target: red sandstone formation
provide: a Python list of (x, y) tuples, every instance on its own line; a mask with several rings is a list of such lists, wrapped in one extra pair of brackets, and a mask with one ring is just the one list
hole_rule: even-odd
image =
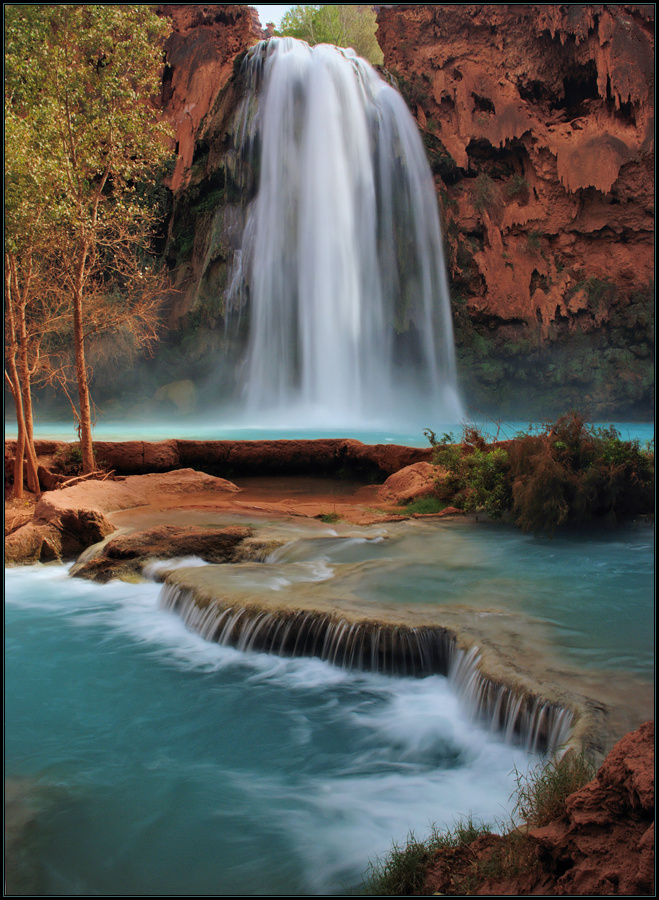
[(635, 732), (625, 735), (608, 755), (593, 781), (567, 799), (564, 818), (531, 832), (531, 837), (537, 842), (539, 859), (543, 868), (555, 877), (557, 895), (650, 895), (654, 893), (654, 722), (648, 722)]
[(202, 528), (191, 526), (161, 525), (139, 532), (111, 538), (96, 555), (75, 564), (70, 571), (70, 575), (104, 583), (115, 578), (125, 579), (140, 575), (146, 562), (154, 560), (169, 560), (179, 557), (199, 557), (210, 563), (236, 562), (241, 558), (236, 548), (254, 533), (251, 528), (236, 526), (225, 528)]
[[(481, 222), (485, 231), (483, 247), (473, 256), (480, 276), (479, 291), (468, 298), (470, 307), (505, 320), (541, 321), (546, 330), (554, 319), (576, 314), (586, 301), (582, 294), (568, 297), (576, 276), (559, 263), (579, 256), (586, 274), (644, 287), (653, 277), (653, 103), (651, 75), (654, 67), (653, 14), (647, 6), (526, 6), (502, 5), (410, 5), (380, 8), (378, 35), (387, 66), (409, 81), (417, 93), (416, 116), (422, 130), (438, 138), (458, 169), (474, 173), (483, 158), (492, 160), (493, 197), (479, 196), (476, 179), (463, 179), (449, 193), (443, 209), (446, 226), (457, 219), (463, 232)], [(527, 247), (526, 234), (533, 227), (543, 230), (540, 247)]]
[(406, 503), (430, 496), (435, 493), (438, 474), (437, 467), (428, 462), (419, 462), (403, 468), (389, 476), (378, 492), (381, 498), (390, 502)]
[(37, 502), (32, 519), (19, 527), (5, 538), (5, 564), (26, 564), (74, 558), (89, 546), (102, 540), (117, 529), (105, 516), (111, 512), (138, 507), (183, 497), (189, 502), (191, 498), (240, 491), (232, 482), (188, 469), (144, 476), (131, 476), (117, 480), (85, 481), (61, 490), (47, 491)]
[[(440, 194), (457, 317), (458, 341), (470, 341), (466, 322), (474, 324), (478, 338), (464, 352), (482, 380), (493, 385), (503, 377), (501, 360), (577, 334), (604, 333), (607, 338), (591, 343), (596, 355), (590, 361), (583, 354), (573, 371), (567, 361), (562, 376), (568, 383), (581, 381), (587, 368), (602, 366), (602, 380), (614, 381), (601, 357), (614, 356), (619, 398), (640, 399), (653, 337), (640, 320), (652, 316), (654, 180), (653, 137), (654, 6), (650, 5), (465, 5), (395, 5), (378, 7), (378, 37), (387, 68), (394, 73), (424, 135)], [(588, 384), (580, 398), (594, 407), (617, 394), (614, 388)], [(547, 387), (558, 373), (546, 372)], [(580, 349), (574, 341), (569, 348), (575, 357)], [(609, 337), (613, 328), (629, 332)]]
[(484, 835), (465, 847), (438, 854), (429, 867), (421, 895), (452, 894), (453, 878), (463, 883), (472, 877), (471, 892), (487, 896), (520, 896), (535, 895), (602, 896), (615, 895), (654, 896), (654, 722), (649, 722), (622, 738), (609, 753), (594, 780), (567, 798), (564, 816), (546, 826), (529, 832), (527, 842), (519, 839), (513, 848), (518, 867), (515, 873), (507, 876), (483, 878), (473, 883), (477, 873), (497, 868), (497, 856), (505, 846), (505, 839), (495, 835)]
[[(417, 448), (390, 444), (368, 445), (352, 439), (312, 439), (308, 440), (202, 441), (173, 439), (159, 442), (135, 441), (112, 442), (94, 441), (94, 449), (99, 465), (120, 475), (132, 475), (170, 471), (187, 468), (231, 478), (236, 475), (266, 475), (333, 474), (349, 471), (354, 474), (385, 478), (405, 467), (422, 462), (428, 463), (432, 455), (432, 448)], [(38, 458), (51, 457), (68, 446), (65, 442), (37, 440), (35, 445)], [(5, 472), (10, 474), (14, 456), (15, 441), (5, 441)], [(48, 491), (56, 485), (41, 483)]]
[(247, 5), (237, 4), (209, 5), (163, 4), (158, 7), (158, 13), (171, 19), (173, 30), (165, 46), (167, 64), (164, 77), (162, 98), (165, 111), (175, 125), (178, 156), (171, 182), (172, 189), (176, 191), (187, 184), (193, 159), (195, 141), (203, 121), (211, 110), (220, 92), (232, 75), (234, 58), (262, 38), (257, 12)]

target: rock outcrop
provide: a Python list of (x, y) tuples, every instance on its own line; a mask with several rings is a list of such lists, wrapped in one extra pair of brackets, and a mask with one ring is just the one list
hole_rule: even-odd
[(436, 491), (438, 472), (437, 467), (428, 462), (420, 462), (403, 468), (389, 476), (378, 491), (380, 497), (388, 502), (406, 503), (433, 495)]
[(654, 722), (647, 722), (637, 731), (624, 736), (609, 753), (593, 781), (567, 799), (564, 817), (547, 826), (533, 830), (530, 835), (537, 843), (540, 862), (543, 868), (556, 878), (556, 893), (566, 895), (648, 895), (654, 893)]
[(225, 528), (200, 528), (192, 526), (163, 525), (135, 533), (115, 537), (104, 543), (98, 552), (88, 558), (82, 558), (71, 568), (70, 575), (104, 583), (115, 578), (130, 580), (141, 575), (145, 565), (154, 560), (196, 557), (210, 563), (234, 562), (238, 559), (236, 548), (246, 539), (252, 537), (252, 528), (236, 526)]
[(37, 503), (32, 520), (7, 536), (5, 540), (5, 564), (28, 564), (61, 560), (74, 559), (87, 547), (101, 541), (115, 531), (115, 527), (107, 518), (106, 513), (147, 505), (163, 495), (186, 495), (204, 493), (240, 491), (232, 482), (188, 469), (161, 474), (129, 476), (119, 480), (87, 481), (63, 489), (45, 492)]
[(420, 126), (436, 179), (443, 216), (462, 381), (473, 400), (508, 413), (520, 413), (519, 382), (523, 383), (526, 404), (544, 400), (544, 408), (588, 407), (592, 415), (615, 409), (652, 415), (654, 217), (654, 11), (651, 5), (407, 5), (379, 6), (377, 36), (384, 53), (386, 67), (394, 76)]
[[(469, 844), (439, 852), (430, 864), (421, 895), (454, 894), (456, 885), (470, 884), (470, 893), (489, 896), (553, 895), (558, 896), (654, 896), (654, 722), (647, 722), (636, 731), (626, 734), (611, 750), (593, 780), (566, 799), (564, 815), (547, 825), (516, 836), (512, 842), (505, 836), (485, 834)], [(498, 870), (506, 874), (490, 875)]]
[(166, 66), (163, 79), (162, 104), (165, 112), (175, 126), (177, 155), (176, 165), (171, 180), (171, 188), (176, 192), (188, 184), (193, 163), (195, 143), (205, 118), (211, 110), (220, 92), (232, 76), (234, 57), (262, 38), (257, 12), (251, 6), (239, 4), (207, 5), (163, 4), (158, 7), (158, 13), (172, 21), (172, 32), (166, 44)]

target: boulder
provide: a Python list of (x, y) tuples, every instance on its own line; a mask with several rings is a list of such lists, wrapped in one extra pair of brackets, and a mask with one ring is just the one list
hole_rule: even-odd
[(32, 521), (16, 530), (5, 539), (5, 564), (30, 564), (40, 561), (74, 559), (87, 547), (99, 542), (116, 530), (106, 516), (110, 512), (163, 502), (163, 498), (199, 494), (212, 495), (216, 493), (237, 492), (241, 489), (224, 479), (186, 469), (159, 474), (138, 475), (104, 481), (86, 480), (69, 487), (44, 493), (36, 505)]
[(134, 533), (117, 536), (104, 543), (94, 555), (75, 564), (70, 571), (71, 575), (101, 582), (106, 582), (113, 578), (132, 579), (140, 574), (148, 561), (196, 556), (210, 563), (235, 562), (237, 546), (254, 534), (250, 528), (236, 526), (225, 528), (202, 528), (191, 526), (164, 525)]
[(438, 472), (437, 467), (427, 462), (419, 462), (403, 468), (388, 477), (384, 483), (379, 489), (378, 494), (384, 501), (398, 503), (407, 503), (430, 496), (435, 493)]

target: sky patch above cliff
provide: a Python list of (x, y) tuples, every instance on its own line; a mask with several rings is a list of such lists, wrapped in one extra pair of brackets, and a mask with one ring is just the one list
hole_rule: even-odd
[(294, 5), (266, 4), (254, 5), (254, 7), (257, 10), (262, 27), (265, 27), (268, 23), (273, 22), (278, 29), (282, 18)]

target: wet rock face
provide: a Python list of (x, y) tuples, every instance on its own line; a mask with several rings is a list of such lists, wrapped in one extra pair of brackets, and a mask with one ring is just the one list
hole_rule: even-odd
[[(654, 12), (649, 6), (405, 5), (379, 7), (377, 36), (386, 61), (420, 126), (434, 173), (443, 215), (463, 383), (474, 399), (501, 407), (519, 405), (518, 382), (524, 380), (527, 399), (559, 393), (558, 407), (574, 400), (592, 410), (652, 408), (651, 378), (653, 246), (653, 122)], [(518, 384), (511, 397), (506, 384)]]

